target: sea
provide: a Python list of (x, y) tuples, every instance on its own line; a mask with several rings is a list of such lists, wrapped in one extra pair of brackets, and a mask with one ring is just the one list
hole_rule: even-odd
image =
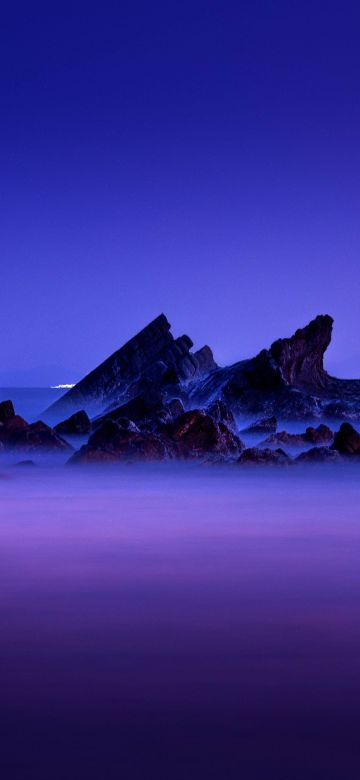
[[(360, 465), (273, 469), (160, 464), (90, 467), (44, 466), (0, 468), (0, 766), (3, 780), (321, 780), (360, 780)], [(21, 415), (34, 419), (56, 394), (54, 390), (8, 392)]]

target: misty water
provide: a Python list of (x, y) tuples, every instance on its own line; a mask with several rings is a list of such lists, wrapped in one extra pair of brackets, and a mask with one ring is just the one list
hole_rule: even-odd
[(4, 461), (0, 468), (1, 513), (0, 532), (0, 639), (1, 753), (7, 768), (3, 776), (12, 780), (62, 780), (67, 777), (146, 779), (242, 778), (249, 780), (359, 779), (358, 727), (360, 715), (360, 524), (359, 520), (360, 466), (337, 465), (272, 469), (161, 464), (81, 468), (52, 463), (18, 467)]

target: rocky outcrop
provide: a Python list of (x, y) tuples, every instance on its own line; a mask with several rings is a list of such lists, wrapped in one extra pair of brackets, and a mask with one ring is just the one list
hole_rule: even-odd
[(263, 433), (275, 433), (277, 429), (277, 418), (274, 416), (265, 418), (261, 418), (242, 430), (241, 433), (248, 433), (252, 434)]
[(37, 452), (41, 453), (48, 452), (70, 452), (73, 448), (56, 433), (56, 431), (42, 421), (38, 421), (33, 423), (29, 423), (20, 416), (15, 413), (0, 425), (0, 443), (5, 452)]
[(170, 324), (162, 313), (139, 333), (92, 371), (49, 408), (48, 413), (58, 415), (66, 411), (84, 408), (89, 412), (111, 404), (115, 406), (134, 397), (160, 388), (178, 386), (207, 374), (216, 367), (211, 350), (206, 346), (194, 353), (190, 351), (194, 343), (185, 335), (175, 339), (170, 331)]
[(270, 446), (275, 447), (284, 446), (292, 448), (297, 447), (310, 447), (310, 445), (315, 445), (319, 446), (332, 443), (334, 439), (334, 433), (327, 425), (321, 424), (316, 427), (311, 426), (307, 427), (305, 433), (290, 433), (286, 431), (281, 431), (275, 434), (270, 435), (262, 442), (262, 446)]
[(200, 408), (207, 409), (215, 420), (235, 429), (235, 418), (239, 415), (252, 417), (306, 420), (311, 421), (317, 418), (360, 420), (360, 380), (340, 380), (329, 376), (324, 367), (324, 354), (331, 340), (333, 321), (329, 314), (319, 315), (303, 328), (299, 329), (290, 337), (278, 339), (256, 356), (223, 368), (216, 366), (210, 347), (204, 347), (195, 353), (191, 351), (192, 343), (188, 336), (173, 338), (167, 318), (162, 314), (71, 389), (48, 410), (49, 419), (82, 409), (92, 416), (103, 416), (141, 396), (148, 406), (158, 396), (158, 404), (163, 405), (175, 398), (181, 399), (186, 409)]
[(295, 464), (311, 464), (332, 463), (336, 463), (341, 461), (341, 457), (339, 453), (335, 450), (325, 446), (321, 446), (317, 447), (313, 447), (306, 451), (300, 454), (295, 460)]
[(139, 428), (135, 422), (123, 416), (116, 419), (107, 418), (103, 420), (97, 429), (90, 437), (87, 445), (83, 447), (71, 459), (71, 463), (81, 463), (128, 460), (140, 460), (203, 459), (209, 456), (215, 456), (218, 460), (236, 458), (243, 448), (242, 442), (222, 422), (218, 423), (201, 409), (180, 414), (174, 421), (159, 424), (155, 431), (151, 426)]
[(321, 388), (326, 386), (329, 380), (323, 364), (324, 353), (330, 344), (333, 324), (333, 319), (327, 315), (319, 315), (305, 327), (297, 330), (292, 337), (277, 340), (270, 346), (270, 355), (278, 369), (285, 384), (297, 387), (310, 386), (313, 390), (316, 386)]
[(2, 424), (7, 422), (15, 416), (15, 412), (13, 404), (11, 400), (7, 400), (0, 403), (0, 423)]
[(338, 431), (335, 435), (333, 446), (333, 449), (344, 455), (360, 455), (360, 435), (353, 427), (350, 423), (343, 423)]
[(206, 410), (209, 415), (218, 423), (223, 423), (229, 428), (234, 431), (236, 431), (236, 422), (233, 414), (229, 407), (222, 400), (217, 400), (208, 406)]
[(207, 454), (217, 454), (227, 458), (236, 456), (243, 450), (244, 446), (240, 439), (222, 422), (216, 422), (213, 417), (201, 410), (195, 409), (186, 412), (178, 417), (174, 422), (166, 427), (166, 433), (168, 437), (176, 443), (181, 445), (181, 449), (183, 456), (193, 458), (202, 457)]
[(54, 430), (60, 435), (79, 436), (89, 434), (91, 430), (91, 422), (85, 410), (80, 410), (72, 415), (68, 418), (55, 426)]

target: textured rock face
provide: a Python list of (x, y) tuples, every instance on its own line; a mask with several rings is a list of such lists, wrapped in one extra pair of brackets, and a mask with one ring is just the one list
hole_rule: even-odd
[(58, 414), (65, 410), (89, 409), (112, 404), (117, 405), (142, 393), (146, 393), (153, 389), (184, 383), (206, 374), (216, 367), (210, 348), (206, 346), (197, 352), (191, 353), (192, 341), (187, 335), (174, 339), (170, 331), (170, 325), (165, 316), (161, 314), (133, 338), (85, 377), (49, 408), (49, 413)]
[(301, 464), (327, 463), (328, 462), (332, 463), (335, 462), (335, 463), (341, 460), (341, 456), (337, 451), (325, 446), (321, 446), (319, 447), (314, 447), (302, 453), (296, 458), (295, 462)]
[(170, 420), (162, 407), (174, 398), (179, 398), (187, 409), (206, 408), (217, 423), (222, 422), (235, 430), (234, 416), (243, 414), (264, 418), (312, 420), (323, 416), (336, 419), (360, 420), (360, 380), (340, 380), (329, 376), (324, 368), (324, 353), (331, 340), (333, 321), (329, 315), (319, 315), (305, 327), (298, 330), (290, 337), (280, 339), (254, 357), (223, 368), (216, 366), (209, 346), (191, 353), (192, 343), (188, 336), (173, 337), (166, 317), (161, 315), (85, 377), (48, 410), (50, 421), (83, 408), (91, 415), (104, 415), (140, 397), (149, 405), (158, 397), (159, 419), (165, 424)]
[(310, 385), (313, 389), (315, 386), (324, 387), (328, 381), (328, 376), (324, 369), (323, 362), (324, 354), (331, 340), (333, 321), (329, 315), (319, 315), (304, 328), (297, 330), (291, 338), (279, 339), (270, 346), (270, 354), (280, 372), (282, 378), (286, 384), (299, 387)]
[(338, 431), (335, 435), (333, 449), (343, 454), (350, 455), (360, 455), (360, 434), (355, 430), (351, 424), (347, 423), (343, 423)]
[(324, 368), (324, 353), (331, 340), (333, 321), (329, 315), (319, 315), (305, 327), (296, 331), (292, 337), (277, 340), (267, 349), (262, 350), (256, 357), (238, 362), (231, 366), (215, 370), (207, 377), (193, 384), (189, 389), (190, 402), (194, 405), (207, 405), (210, 400), (223, 399), (235, 414), (245, 414), (303, 420), (312, 420), (323, 415), (331, 418), (360, 419), (360, 380), (340, 380), (329, 376)]
[(202, 410), (193, 410), (182, 414), (168, 424), (160, 424), (156, 430), (140, 430), (134, 422), (126, 418), (115, 420), (109, 418), (105, 419), (89, 439), (88, 444), (83, 447), (71, 459), (71, 463), (86, 463), (107, 461), (142, 460), (196, 459), (214, 456), (218, 459), (237, 457), (243, 448), (241, 441), (222, 423), (217, 423)]
[(321, 423), (317, 428), (309, 426), (304, 433), (290, 433), (286, 431), (281, 431), (275, 434), (270, 435), (264, 440), (263, 445), (272, 447), (285, 446), (292, 448), (299, 447), (303, 447), (311, 445), (315, 445), (319, 446), (332, 443), (334, 439), (334, 434), (329, 427)]
[(55, 426), (54, 430), (60, 434), (74, 436), (85, 435), (91, 432), (91, 422), (87, 414), (84, 410), (75, 413), (67, 419)]
[(18, 451), (25, 452), (50, 452), (71, 451), (73, 448), (66, 442), (50, 427), (41, 421), (29, 424), (21, 416), (14, 414), (2, 423), (0, 429), (0, 442), (2, 450), (12, 452)]
[(177, 418), (174, 423), (167, 426), (166, 431), (167, 435), (174, 441), (181, 444), (181, 448), (184, 456), (194, 458), (203, 456), (208, 453), (217, 453), (228, 457), (239, 453), (244, 447), (239, 438), (229, 430), (225, 424), (221, 422), (217, 423), (211, 416), (200, 410), (195, 409), (184, 413)]

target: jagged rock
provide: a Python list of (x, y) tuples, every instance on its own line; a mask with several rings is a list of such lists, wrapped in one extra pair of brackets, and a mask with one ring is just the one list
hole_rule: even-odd
[(51, 451), (72, 450), (73, 448), (66, 442), (50, 427), (42, 421), (38, 421), (30, 424), (20, 416), (15, 414), (3, 422), (0, 428), (0, 441), (5, 451), (15, 451), (19, 450), (24, 451)]
[(95, 447), (106, 448), (111, 443), (112, 448), (116, 440), (128, 440), (129, 435), (136, 435), (140, 433), (138, 427), (130, 420), (126, 418), (120, 418), (117, 420), (109, 419), (105, 419), (102, 423), (89, 438), (88, 443), (88, 447)]
[(10, 400), (5, 400), (0, 403), (0, 423), (5, 423), (9, 420), (15, 416), (15, 413), (12, 401)]
[(313, 419), (322, 415), (324, 410), (332, 403), (332, 416), (342, 416), (342, 410), (346, 409), (346, 417), (353, 419), (360, 419), (360, 380), (339, 380), (329, 376), (324, 368), (323, 360), (325, 351), (331, 339), (333, 320), (327, 315), (319, 315), (304, 328), (297, 330), (292, 337), (275, 341), (269, 349), (262, 350), (256, 357), (238, 362), (231, 366), (214, 370), (210, 375), (193, 383), (188, 387), (189, 403), (204, 406), (208, 404), (208, 399), (223, 398), (234, 413), (256, 415), (266, 412), (266, 417), (274, 415), (279, 418), (298, 419)]
[(174, 441), (180, 443), (183, 449), (183, 453), (185, 457), (197, 457), (202, 456), (207, 453), (216, 452), (227, 457), (236, 455), (245, 447), (240, 439), (221, 422), (217, 423), (213, 418), (202, 410), (195, 409), (184, 413), (177, 418), (174, 423), (167, 426), (166, 431), (168, 436)]
[(270, 416), (272, 417), (262, 418), (256, 421), (241, 431), (243, 433), (275, 433), (277, 429), (277, 418), (274, 416)]
[(132, 421), (126, 420), (128, 424), (124, 426), (120, 425), (119, 420), (105, 419), (100, 426), (90, 437), (87, 445), (83, 446), (70, 461), (74, 463), (99, 462), (103, 460), (153, 460), (201, 458), (211, 453), (223, 458), (235, 458), (241, 451), (243, 446), (240, 440), (222, 423), (217, 423), (202, 410), (193, 410), (184, 413), (165, 425), (161, 425), (156, 432), (149, 430), (140, 430)]
[(335, 433), (333, 449), (343, 454), (350, 455), (354, 454), (359, 455), (360, 453), (360, 435), (353, 427), (350, 423), (343, 423), (340, 427), (339, 431)]
[(340, 454), (335, 450), (325, 446), (321, 446), (317, 447), (315, 446), (297, 456), (295, 460), (296, 463), (311, 463), (309, 464), (316, 463), (337, 462), (341, 460)]
[[(68, 462), (73, 464), (100, 463), (106, 461), (114, 462), (123, 460), (130, 461), (136, 460), (147, 461), (157, 461), (171, 458), (176, 456), (175, 448), (165, 439), (158, 435), (121, 429), (117, 423), (113, 423), (113, 427), (110, 435), (110, 427), (108, 427), (108, 434), (105, 438), (104, 430), (97, 431), (86, 446), (85, 444)], [(103, 425), (109, 426), (109, 421)]]
[(80, 410), (55, 426), (54, 429), (57, 433), (65, 435), (85, 435), (91, 432), (91, 422), (85, 410)]
[(310, 442), (316, 445), (320, 445), (332, 443), (334, 438), (334, 433), (326, 424), (321, 424), (316, 427), (311, 426), (307, 427), (304, 436), (305, 442)]
[(288, 455), (280, 448), (274, 450), (270, 448), (263, 448), (253, 447), (251, 448), (247, 448), (243, 451), (238, 460), (237, 463), (241, 465), (249, 464), (262, 465), (287, 465), (292, 462)]
[(108, 419), (117, 421), (127, 419), (136, 422), (141, 430), (146, 431), (156, 431), (164, 425), (171, 422), (184, 411), (182, 403), (179, 399), (173, 399), (170, 403), (163, 404), (163, 394), (154, 391), (146, 396), (139, 396), (100, 417), (93, 420), (93, 428), (101, 426)]
[(298, 329), (291, 338), (279, 339), (270, 346), (270, 354), (281, 374), (282, 378), (286, 384), (299, 387), (305, 385), (324, 387), (328, 382), (328, 376), (324, 369), (323, 362), (323, 356), (330, 343), (333, 324), (333, 319), (327, 315), (319, 315), (304, 328)]
[(51, 406), (48, 411), (52, 415), (61, 413), (65, 410), (74, 410), (80, 408), (90, 408), (100, 404), (108, 404), (112, 401), (121, 405), (121, 398), (124, 401), (148, 391), (151, 387), (160, 388), (185, 382), (204, 375), (216, 367), (210, 348), (205, 347), (195, 353), (191, 353), (192, 341), (187, 335), (175, 339), (170, 332), (170, 325), (163, 314), (154, 320), (138, 334), (91, 372)]
[(207, 413), (218, 423), (224, 423), (229, 429), (236, 430), (236, 424), (234, 416), (232, 412), (225, 403), (225, 402), (221, 400), (217, 400), (207, 407)]
[(317, 427), (309, 426), (304, 433), (289, 433), (286, 431), (281, 431), (275, 434), (268, 436), (262, 443), (265, 447), (266, 445), (277, 446), (281, 445), (291, 447), (302, 447), (311, 445), (320, 445), (333, 443), (334, 435), (330, 428), (323, 424), (321, 424)]
[(127, 418), (136, 421), (146, 419), (163, 408), (163, 394), (157, 390), (144, 395), (138, 395), (126, 403), (110, 410), (106, 414), (94, 419), (92, 422), (95, 427), (101, 424), (107, 419), (116, 420), (120, 418)]
[(228, 367), (220, 368), (215, 363), (210, 349), (206, 347), (193, 353), (191, 340), (186, 336), (175, 339), (170, 332), (170, 326), (165, 316), (161, 314), (142, 331), (90, 373), (51, 407), (48, 414), (57, 415), (82, 408), (102, 416), (140, 397), (150, 400), (153, 394), (161, 396), (158, 412), (145, 410), (142, 420), (139, 411), (138, 422), (146, 426), (151, 416), (156, 430), (155, 415), (159, 414), (158, 423), (166, 424), (168, 417), (163, 408), (174, 397), (181, 399), (186, 408), (207, 408), (215, 420), (233, 427), (233, 423), (223, 417), (215, 404), (224, 404), (230, 414), (258, 417), (309, 420), (325, 416), (350, 420), (360, 420), (360, 380), (342, 380), (329, 376), (324, 367), (324, 353), (331, 340), (333, 321), (329, 315), (319, 315), (305, 327), (297, 330), (291, 337), (279, 339), (251, 359), (242, 360)]

